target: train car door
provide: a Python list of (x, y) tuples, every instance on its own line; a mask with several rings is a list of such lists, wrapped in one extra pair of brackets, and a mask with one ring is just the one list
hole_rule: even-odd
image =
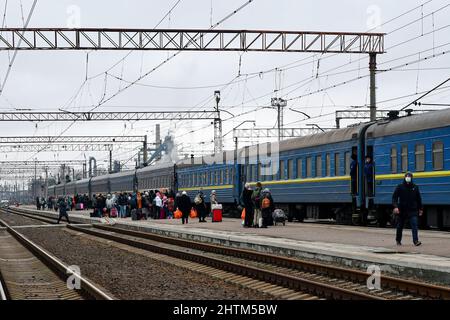
[(368, 145), (366, 148), (366, 153), (364, 161), (364, 176), (363, 174), (364, 184), (365, 208), (367, 213), (367, 217), (368, 221), (373, 219), (374, 202), (375, 192), (375, 172), (374, 151), (373, 146)]

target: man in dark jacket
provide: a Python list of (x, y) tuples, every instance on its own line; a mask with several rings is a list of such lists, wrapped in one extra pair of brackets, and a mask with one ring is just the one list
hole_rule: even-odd
[(374, 164), (372, 160), (371, 156), (366, 156), (366, 162), (364, 168), (364, 173), (366, 182), (367, 192), (368, 196), (373, 196), (373, 190), (374, 184), (373, 186), (374, 180)]
[(183, 191), (181, 196), (177, 202), (178, 207), (182, 213), (182, 223), (183, 225), (186, 221), (186, 225), (188, 223), (188, 219), (192, 206), (190, 199), (187, 194), (186, 191)]
[(421, 245), (421, 243), (418, 239), (418, 216), (422, 216), (423, 211), (421, 195), (418, 186), (412, 182), (413, 174), (407, 171), (403, 183), (398, 185), (395, 190), (392, 199), (392, 203), (394, 207), (393, 213), (398, 215), (396, 238), (397, 245), (401, 245), (402, 233), (406, 219), (409, 219), (412, 231), (413, 243), (417, 246)]
[(251, 188), (249, 183), (246, 183), (242, 192), (241, 201), (245, 209), (245, 214), (244, 227), (252, 227), (253, 225), (253, 213), (252, 194), (253, 192)]
[(351, 191), (352, 195), (356, 195), (357, 193), (357, 182), (358, 176), (357, 178), (358, 172), (358, 167), (357, 156), (356, 154), (352, 154), (351, 158), (352, 160), (350, 166), (351, 187)]
[(63, 216), (64, 217), (65, 217), (68, 223), (70, 224), (69, 217), (67, 211), (68, 204), (67, 203), (65, 199), (61, 197), (59, 201), (59, 216), (57, 222), (58, 225)]

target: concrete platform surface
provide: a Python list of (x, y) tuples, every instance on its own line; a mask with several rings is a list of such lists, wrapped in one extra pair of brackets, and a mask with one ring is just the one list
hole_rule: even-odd
[[(180, 220), (149, 220), (133, 221), (129, 218), (123, 219), (107, 219), (90, 218), (88, 212), (73, 211), (68, 213), (74, 221), (86, 223), (112, 223), (126, 228), (195, 240), (291, 256), (318, 260), (352, 267), (365, 270), (369, 265), (379, 265), (381, 270), (390, 274), (423, 279), (429, 281), (450, 285), (450, 232), (429, 231), (419, 230), (419, 236), (423, 246), (415, 247), (412, 243), (411, 231), (405, 228), (403, 238), (403, 246), (397, 247), (395, 243), (395, 229), (316, 224), (294, 222), (262, 229), (254, 228), (243, 228), (240, 220), (224, 218), (223, 222), (213, 224), (209, 218), (207, 223), (199, 223), (197, 219), (190, 219), (189, 224), (182, 225)], [(21, 207), (32, 212), (38, 211), (31, 207)], [(56, 212), (39, 211), (55, 216)]]

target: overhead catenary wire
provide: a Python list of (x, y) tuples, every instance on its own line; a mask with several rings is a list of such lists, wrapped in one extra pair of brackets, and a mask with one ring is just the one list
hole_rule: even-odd
[[(2, 83), (0, 87), (0, 96), (3, 93), (8, 79), (13, 65), (17, 56), (19, 50), (15, 50), (8, 66), (8, 68)], [(23, 28), (27, 28), (33, 14), (36, 6), (37, 4), (37, 0), (34, 0), (28, 15), (27, 19), (24, 24)], [(22, 41), (22, 38), (20, 38), (17, 46), (19, 47)], [(22, 35), (24, 32), (23, 30)]]

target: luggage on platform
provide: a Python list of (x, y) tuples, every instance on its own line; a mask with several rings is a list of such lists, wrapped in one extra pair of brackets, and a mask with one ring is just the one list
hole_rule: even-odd
[(213, 204), (211, 205), (212, 217), (212, 222), (222, 222), (222, 205), (220, 204)]
[(117, 208), (113, 207), (112, 209), (111, 207), (110, 213), (110, 217), (115, 218), (117, 218), (118, 214)]
[(134, 221), (138, 220), (137, 210), (136, 209), (132, 209), (131, 212), (131, 219)]
[(84, 204), (82, 203), (77, 203), (75, 207), (76, 210), (84, 210)]
[(285, 224), (286, 219), (287, 221), (287, 217), (284, 211), (280, 209), (275, 209), (273, 213), (272, 212), (272, 217), (275, 225), (277, 225), (277, 223), (282, 223), (284, 226)]

